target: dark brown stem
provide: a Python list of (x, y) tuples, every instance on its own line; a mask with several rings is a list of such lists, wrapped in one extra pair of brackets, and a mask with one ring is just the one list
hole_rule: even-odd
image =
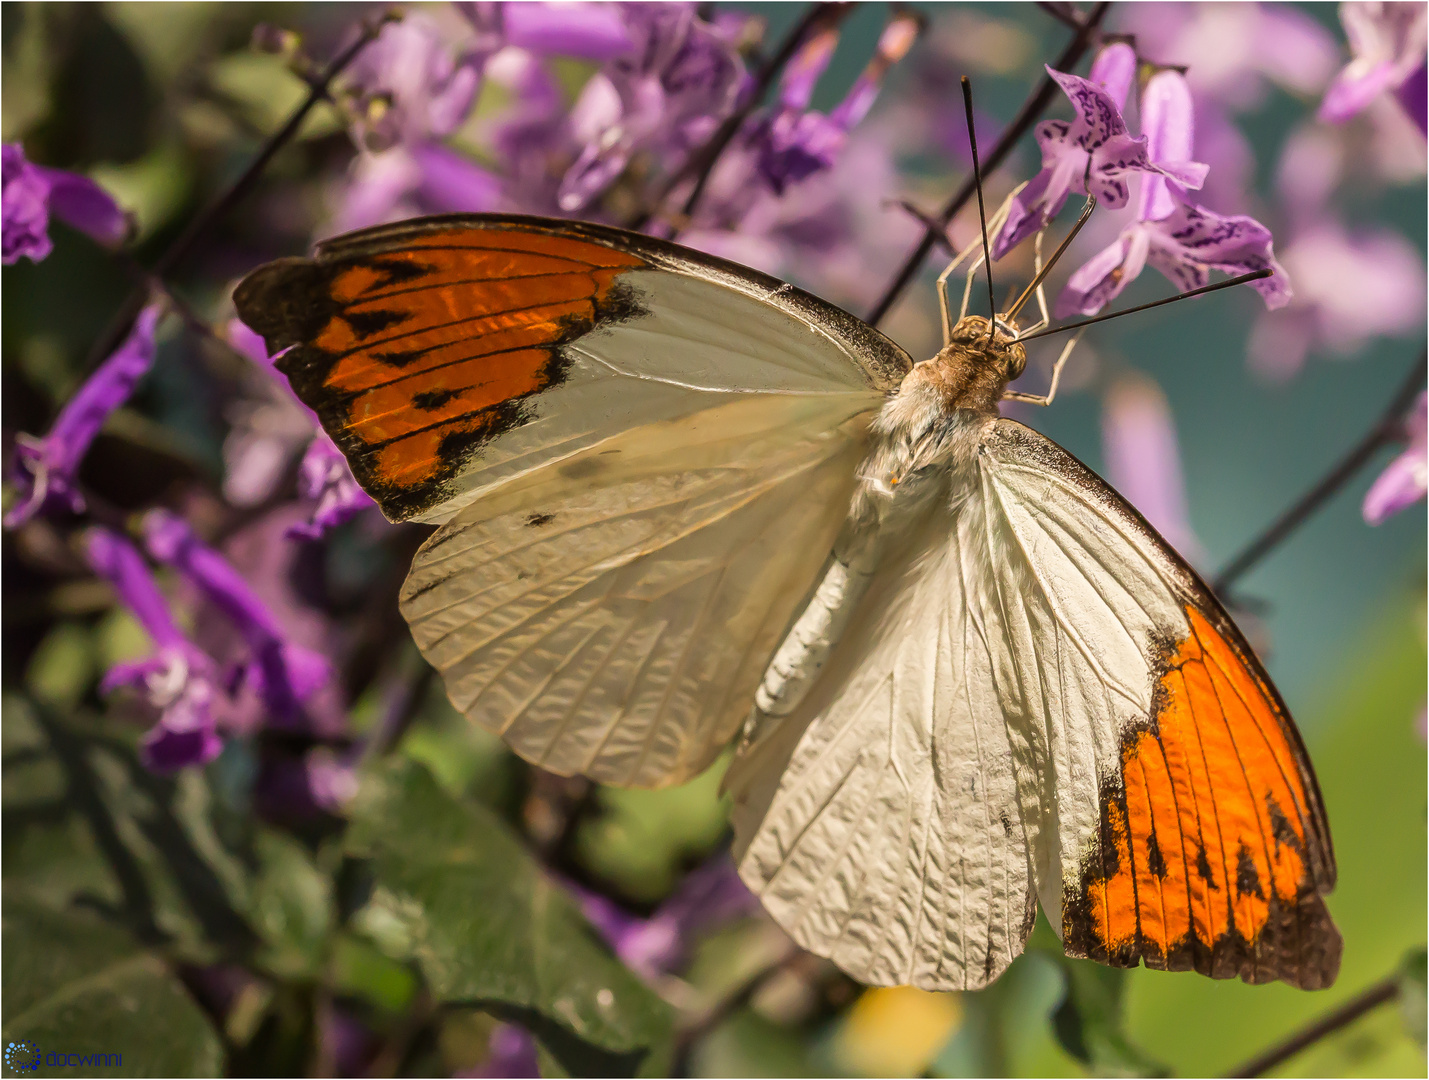
[(680, 168), (663, 182), (649, 203), (649, 208), (626, 226), (635, 230), (643, 230), (674, 188), (691, 176), (695, 177), (695, 185), (681, 208), (682, 221), (690, 216), (702, 197), (715, 165), (748, 117), (761, 103), (775, 80), (797, 51), (813, 33), (827, 25), (833, 25), (848, 16), (853, 5), (849, 3), (818, 3), (813, 5), (783, 39), (778, 49), (760, 68), (748, 93), (705, 144), (689, 156)]
[[(940, 238), (941, 232), (975, 193), (975, 180), (969, 175), (938, 215), (939, 229), (928, 228), (866, 318), (875, 327), (886, 315), (916, 274), (927, 256)], [(1044, 77), (995, 145), (983, 164), (984, 175), (989, 175), (997, 168), (1052, 101), (1057, 91), (1057, 84), (1049, 77)], [(1056, 70), (1067, 71), (1076, 65), (1093, 42), (1111, 3), (1106, 0), (1096, 5), (1067, 46), (1051, 65)]]
[(1398, 977), (1391, 976), (1373, 985), (1339, 1008), (1331, 1012), (1283, 1042), (1226, 1074), (1227, 1077), (1258, 1077), (1322, 1039), (1345, 1027), (1380, 1005), (1398, 998), (1400, 990)]
[(1230, 587), (1309, 518), (1365, 466), (1381, 447), (1402, 437), (1404, 416), (1425, 384), (1428, 350), (1421, 355), (1389, 404), (1362, 439), (1343, 456), (1313, 487), (1229, 562), (1212, 583), (1212, 590), (1223, 596)]
[[(149, 279), (161, 280), (187, 256), (212, 225), (248, 195), (272, 160), (294, 137), (313, 108), (327, 97), (332, 82), (381, 31), (382, 27), (394, 18), (389, 12), (367, 21), (357, 39), (328, 65), (317, 79), (311, 82), (309, 93), (281, 129), (268, 138), (260, 152), (238, 178), (207, 207), (196, 215), (181, 233), (158, 258), (147, 274)], [(92, 369), (119, 346), (147, 301), (148, 289), (135, 289), (91, 350), (87, 369)]]

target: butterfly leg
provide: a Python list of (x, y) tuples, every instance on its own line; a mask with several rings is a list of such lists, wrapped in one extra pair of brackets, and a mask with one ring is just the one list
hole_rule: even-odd
[(1019, 331), (1019, 336), (1038, 332), (1050, 325), (1050, 318), (1047, 306), (1044, 288), (1040, 281), (1043, 275), (1043, 260), (1042, 247), (1046, 229), (1037, 231), (1034, 238), (1034, 280), (1038, 281), (1035, 291), (1035, 295), (1038, 305), (1040, 316), (1039, 321)]
[(1049, 389), (1047, 395), (1037, 395), (1008, 390), (1003, 393), (1003, 400), (1015, 400), (1043, 406), (1050, 405), (1055, 398), (1062, 370), (1071, 353), (1080, 339), (1082, 331), (1078, 331), (1067, 343), (1054, 365)]

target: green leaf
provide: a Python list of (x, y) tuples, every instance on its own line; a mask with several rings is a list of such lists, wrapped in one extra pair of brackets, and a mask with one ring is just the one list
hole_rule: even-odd
[(1064, 956), (1061, 965), (1066, 987), (1065, 996), (1053, 1015), (1053, 1026), (1059, 1040), (1068, 1053), (1086, 1065), (1096, 1074), (1114, 1076), (1167, 1076), (1168, 1071), (1132, 1044), (1124, 1034), (1122, 1000), (1125, 987), (1126, 971)]
[(203, 1013), (161, 960), (123, 931), (78, 911), (55, 911), (36, 901), (6, 890), (3, 915), (3, 978), (6, 1011), (3, 1036), (6, 1041), (24, 1040), (42, 1054), (117, 1055), (89, 1068), (66, 1064), (67, 1076), (216, 1076), (222, 1061), (221, 1042)]
[(371, 901), (353, 917), (353, 926), (393, 954), (415, 959), (440, 1003), (475, 1005), (529, 1029), (566, 1071), (574, 1075), (628, 1075), (660, 1071), (668, 1057), (671, 1023), (668, 1007), (602, 946), (568, 897), (546, 875), (501, 820), (479, 804), (459, 802), (439, 786), (424, 766), (397, 758), (366, 779), (354, 807), (347, 843), (349, 854), (369, 859), (374, 883)]
[(1409, 951), (1402, 961), (1399, 972), (1400, 1005), (1402, 1010), (1406, 1031), (1417, 1043), (1422, 1051), (1426, 1046), (1426, 1017), (1429, 1013), (1429, 996), (1426, 992), (1426, 964), (1429, 958), (1425, 948), (1421, 947)]

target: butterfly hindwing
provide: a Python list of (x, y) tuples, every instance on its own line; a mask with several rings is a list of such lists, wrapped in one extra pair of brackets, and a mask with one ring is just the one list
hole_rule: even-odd
[(682, 422), (642, 427), (475, 502), (440, 529), (419, 552), (403, 590), (402, 607), (419, 647), (444, 677), (453, 703), (534, 763), (562, 775), (580, 774), (615, 785), (648, 787), (683, 782), (707, 767), (743, 723), (768, 659), (802, 603), (842, 521), (866, 444), (870, 411), (857, 395), (804, 398), (748, 394)]
[(1072, 457), (1032, 430), (1004, 419), (984, 443), (983, 482), (989, 517), (1006, 538), (1006, 557), (998, 562), (998, 587), (1015, 641), (1016, 684), (1003, 688), (1004, 710), (1040, 746), (1058, 801), (1039, 827), (1050, 842), (1037, 853), (1043, 904), (1059, 918), (1067, 951), (1119, 966), (1136, 965), (1262, 982), (1278, 979), (1309, 989), (1332, 983), (1342, 944), (1320, 897), (1334, 885), (1335, 865), (1325, 815), (1307, 755), (1287, 711), (1248, 645), (1206, 587), (1124, 501)]

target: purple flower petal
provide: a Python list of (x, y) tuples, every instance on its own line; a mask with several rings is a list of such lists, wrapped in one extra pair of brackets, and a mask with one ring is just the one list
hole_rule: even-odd
[(1135, 50), (1126, 42), (1117, 42), (1103, 48), (1094, 59), (1089, 75), (1089, 81), (1103, 88), (1118, 110), (1124, 110), (1131, 85), (1136, 75), (1138, 64)]
[(613, 4), (571, 3), (554, 4), (530, 2), (500, 4), (504, 43), (540, 54), (568, 56), (598, 62), (608, 61), (631, 52), (636, 44), (618, 6)]
[(1139, 224), (1127, 228), (1116, 241), (1091, 258), (1071, 275), (1054, 305), (1054, 316), (1060, 319), (1076, 315), (1091, 315), (1097, 313), (1138, 276), (1145, 264), (1150, 240), (1147, 229)]
[(36, 166), (37, 170), (49, 184), (49, 211), (68, 225), (106, 246), (116, 247), (123, 243), (129, 234), (131, 225), (129, 217), (103, 188), (88, 178), (74, 173)]
[[(1184, 76), (1173, 70), (1164, 70), (1151, 77), (1141, 96), (1142, 129), (1147, 138), (1148, 157), (1186, 187), (1199, 188), (1206, 177), (1207, 167), (1191, 161), (1194, 143), (1194, 110), (1191, 92)], [(1153, 174), (1143, 178), (1138, 216), (1142, 221), (1158, 220), (1173, 212), (1176, 203), (1164, 177)]]
[(181, 634), (141, 555), (125, 538), (102, 528), (92, 528), (85, 534), (85, 554), (93, 571), (112, 585), (122, 604), (128, 608), (156, 645), (156, 653), (145, 660), (115, 664), (100, 682), (102, 694), (124, 686), (138, 690), (152, 707), (160, 711), (159, 721), (141, 743), (141, 757), (148, 768), (164, 772), (208, 761), (219, 753), (222, 743), (216, 731), (213, 712), (216, 696), (211, 659)]
[(347, 461), (325, 433), (319, 431), (310, 443), (299, 468), (299, 490), (303, 496), (318, 500), (310, 521), (289, 528), (287, 535), (309, 539), (319, 539), (330, 529), (344, 523), (375, 504), (354, 478)]
[(1369, 525), (1378, 525), (1395, 514), (1425, 497), (1429, 478), (1429, 444), (1426, 438), (1426, 394), (1421, 392), (1406, 422), (1407, 448), (1389, 464), (1372, 485), (1365, 497), (1362, 508), (1363, 517)]
[(3, 250), (3, 265), (9, 265), (26, 256), (36, 263), (45, 259), (53, 248), (48, 233), (48, 206), (49, 186), (38, 171), (26, 161), (20, 145), (7, 143), (3, 147), (3, 192), (0, 196), (0, 246)]
[(808, 108), (817, 83), (831, 60), (839, 40), (839, 31), (833, 27), (822, 30), (801, 45), (785, 68), (781, 77), (779, 101), (785, 109), (804, 110)]
[(125, 342), (98, 368), (61, 409), (51, 429), (42, 440), (19, 435), (13, 479), (21, 491), (20, 501), (5, 515), (4, 525), (10, 529), (26, 522), (47, 505), (66, 507), (77, 512), (83, 508), (83, 500), (74, 486), (75, 475), (89, 447), (108, 416), (129, 398), (139, 380), (148, 372), (155, 355), (155, 331), (163, 309), (155, 303), (142, 310)]
[(1046, 72), (1061, 88), (1073, 105), (1076, 115), (1067, 136), (1083, 149), (1090, 152), (1114, 136), (1127, 134), (1127, 128), (1118, 103), (1107, 89), (1087, 79), (1057, 71), (1044, 64)]
[(1318, 113), (1319, 120), (1342, 123), (1360, 111), (1383, 92), (1398, 89), (1425, 63), (1426, 44), (1429, 40), (1429, 13), (1423, 3), (1387, 3), (1345, 3), (1340, 6), (1340, 17), (1350, 43), (1353, 59), (1336, 77), (1325, 94)]
[(1166, 276), (1183, 292), (1207, 284), (1212, 269), (1236, 275), (1269, 267), (1276, 272), (1273, 277), (1252, 283), (1271, 310), (1287, 305), (1292, 295), (1287, 274), (1274, 257), (1272, 237), (1268, 229), (1248, 216), (1225, 217), (1201, 207), (1177, 201), (1172, 212), (1159, 221), (1140, 221), (1124, 230), (1119, 240), (1074, 272), (1055, 303), (1054, 314), (1060, 319), (1075, 314), (1093, 315), (1114, 297), (1149, 264)]
[(1202, 550), (1189, 521), (1174, 420), (1164, 395), (1156, 384), (1144, 376), (1126, 376), (1114, 383), (1103, 401), (1102, 434), (1108, 481), (1183, 555), (1195, 562)]
[(47, 230), (51, 214), (105, 246), (118, 246), (129, 234), (129, 219), (102, 187), (86, 177), (71, 172), (34, 165), (27, 161), (20, 144), (3, 144), (3, 191), (0, 195), (1, 210), (0, 241), (5, 266), (24, 256), (38, 263), (48, 255), (52, 247)]
[(352, 134), (359, 147), (380, 151), (398, 144), (415, 145), (448, 135), (462, 123), (474, 103), (486, 49), (456, 56), (446, 32), (435, 20), (420, 12), (411, 12), (399, 21), (386, 24), (375, 41), (363, 50), (344, 75), (344, 83), (356, 97), (358, 113)]
[(432, 213), (488, 212), (498, 209), (502, 200), (502, 186), (499, 178), (468, 158), (442, 145), (430, 143), (414, 147), (411, 154), (421, 172), (416, 190), (425, 210)]
[(1429, 130), (1426, 126), (1426, 111), (1429, 111), (1429, 80), (1426, 76), (1426, 65), (1421, 63), (1399, 88), (1396, 92), (1397, 99), (1423, 135)]
[[(1049, 120), (1037, 125), (1036, 136), (1042, 155), (1043, 168), (1014, 200), (1010, 214), (992, 241), (992, 255), (997, 260), (1027, 238), (1047, 226), (1073, 192), (1090, 194), (1109, 208), (1123, 207), (1130, 196), (1129, 179), (1132, 175), (1164, 172), (1148, 156), (1146, 137), (1131, 137), (1112, 92), (1092, 81), (1048, 68), (1048, 73), (1066, 93), (1078, 113), (1074, 121)], [(1118, 53), (1108, 56), (1104, 73), (1109, 80), (1121, 79), (1125, 55)], [(1205, 176), (1192, 167), (1177, 170), (1176, 178), (1195, 188)]]
[(613, 60), (586, 84), (570, 118), (585, 146), (561, 180), (557, 194), (558, 206), (567, 213), (582, 210), (598, 199), (638, 153), (649, 152), (657, 162), (679, 159), (706, 140), (733, 106), (747, 75), (737, 49), (709, 24), (698, 18), (692, 4), (632, 4), (622, 8), (635, 48), (627, 55)]
[(240, 668), (240, 680), (260, 694), (273, 722), (289, 727), (306, 727), (309, 721), (303, 707), (331, 680), (331, 667), (323, 657), (288, 641), (276, 619), (233, 566), (217, 552), (201, 543), (184, 520), (166, 510), (153, 510), (144, 516), (143, 527), (147, 546), (152, 556), (179, 569), (230, 620), (250, 649), (251, 659)]
[(140, 745), (140, 759), (147, 768), (158, 773), (171, 773), (187, 767), (201, 765), (215, 758), (222, 750), (222, 740), (212, 728), (202, 727), (176, 731), (160, 723), (144, 736)]

